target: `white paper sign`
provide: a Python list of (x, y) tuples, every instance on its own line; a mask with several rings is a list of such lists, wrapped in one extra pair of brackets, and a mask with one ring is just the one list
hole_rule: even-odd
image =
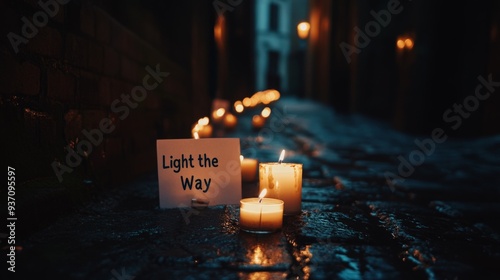
[(157, 155), (160, 208), (190, 207), (192, 199), (208, 201), (210, 206), (222, 204), (238, 204), (242, 197), (241, 188), (240, 143), (238, 138), (209, 138), (205, 139), (173, 139), (157, 140)]

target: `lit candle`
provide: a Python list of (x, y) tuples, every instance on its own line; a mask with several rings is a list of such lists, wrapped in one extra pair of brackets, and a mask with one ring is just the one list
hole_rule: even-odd
[(213, 127), (209, 124), (206, 125), (204, 125), (198, 133), (201, 138), (208, 138), (212, 136)]
[(235, 128), (237, 124), (237, 119), (234, 115), (230, 113), (226, 113), (224, 117), (224, 127), (225, 125), (226, 129), (231, 130)]
[(223, 116), (225, 115), (226, 111), (224, 108), (218, 108), (218, 109), (213, 111), (212, 114), (212, 120), (216, 123), (223, 121)]
[(209, 124), (205, 125), (195, 125), (195, 126), (192, 131), (192, 134), (193, 138), (208, 138), (212, 136), (213, 129), (211, 125)]
[(284, 149), (281, 153), (278, 163), (259, 163), (259, 180), (260, 190), (267, 189), (268, 191), (268, 196), (272, 198), (276, 198), (284, 201), (284, 215), (290, 215), (299, 214), (301, 211), (302, 177), (302, 164), (294, 163), (283, 163), (284, 155)]
[(237, 113), (242, 113), (244, 111), (244, 107), (242, 102), (240, 101), (236, 101), (234, 104), (234, 108)]
[(203, 118), (199, 119), (192, 129), (192, 134), (193, 138), (197, 139), (202, 138), (208, 138), (212, 136), (213, 127), (209, 124), (209, 120), (208, 116)]
[(269, 117), (271, 113), (271, 109), (268, 107), (266, 107), (262, 110), (261, 115), (262, 117), (267, 118)]
[(307, 22), (300, 22), (297, 26), (297, 32), (300, 39), (305, 39), (308, 37), (310, 28), (310, 24)]
[(254, 115), (252, 119), (252, 125), (254, 129), (259, 129), (263, 127), (265, 123), (266, 119), (260, 115)]
[(397, 38), (396, 44), (398, 53), (402, 53), (404, 51), (410, 51), (412, 50), (414, 46), (414, 42), (413, 41), (410, 37), (401, 36)]
[(242, 156), (240, 156), (241, 165), (242, 181), (245, 182), (252, 182), (256, 181), (257, 177), (258, 161), (255, 159), (249, 158), (245, 158)]
[(198, 132), (199, 131), (194, 131), (193, 130), (192, 135), (194, 139), (199, 139), (200, 138)]
[(266, 191), (264, 188), (261, 192), (258, 198), (248, 198), (240, 200), (240, 228), (245, 231), (257, 233), (267, 233), (276, 231), (281, 229), (283, 220), (283, 207), (284, 203), (282, 200), (270, 198), (264, 198)]

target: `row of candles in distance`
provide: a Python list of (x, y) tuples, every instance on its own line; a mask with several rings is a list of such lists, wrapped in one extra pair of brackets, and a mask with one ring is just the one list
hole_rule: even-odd
[[(259, 163), (257, 159), (245, 158), (240, 155), (242, 182), (257, 182), (257, 168), (260, 192), (259, 198), (245, 198), (240, 201), (240, 226), (242, 230), (251, 232), (262, 233), (274, 232), (282, 228), (283, 215), (292, 215), (299, 214), (301, 210), (302, 172), (302, 164), (294, 163), (283, 163), (285, 150), (282, 150), (278, 162), (264, 163)], [(236, 113), (241, 113), (247, 108), (251, 108), (261, 104), (267, 105), (280, 98), (280, 93), (275, 90), (258, 91), (251, 96), (235, 102), (233, 106)], [(236, 116), (224, 108), (215, 108), (210, 116), (214, 123), (223, 125), (228, 130), (234, 129), (238, 121)], [(195, 123), (192, 129), (192, 135), (195, 139), (212, 137), (213, 129), (209, 117), (202, 117)], [(261, 129), (271, 114), (271, 108), (265, 106), (260, 114), (252, 116), (252, 128)]]
[[(260, 91), (254, 94), (250, 97), (246, 97), (241, 101), (237, 100), (234, 104), (234, 110), (238, 113), (243, 113), (244, 109), (254, 107), (260, 104), (266, 105), (280, 98), (280, 93), (276, 90), (268, 90), (264, 91)], [(224, 108), (216, 108), (211, 115), (212, 122), (217, 123), (222, 123), (226, 129), (231, 130), (235, 128), (238, 122), (238, 120), (236, 116)], [(192, 137), (197, 139), (200, 138), (207, 138), (212, 136), (213, 130), (209, 117), (202, 117), (194, 125), (192, 129)], [(252, 128), (259, 129), (265, 125), (266, 119), (271, 115), (271, 110), (269, 107), (265, 107), (259, 115), (254, 115), (252, 118)]]

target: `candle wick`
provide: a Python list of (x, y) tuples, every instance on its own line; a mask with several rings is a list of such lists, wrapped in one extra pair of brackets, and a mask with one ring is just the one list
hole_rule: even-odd
[(261, 225), (262, 215), (262, 206), (260, 207), (259, 220), (259, 230), (261, 228), (262, 224)]
[(285, 150), (282, 150), (282, 151), (279, 158), (278, 163), (281, 164), (284, 158)]
[(259, 198), (259, 203), (261, 203), (263, 198)]

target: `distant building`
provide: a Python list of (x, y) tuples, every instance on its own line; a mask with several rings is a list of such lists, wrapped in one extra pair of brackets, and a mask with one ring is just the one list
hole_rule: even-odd
[(255, 84), (256, 90), (261, 90), (271, 88), (277, 89), (284, 93), (289, 92), (291, 83), (290, 78), (291, 67), (296, 67), (296, 64), (290, 63), (290, 59), (299, 46), (296, 31), (296, 26), (300, 20), (307, 19), (308, 4), (308, 0), (257, 0), (255, 4)]
[(290, 28), (291, 0), (260, 0), (255, 2), (256, 22), (255, 30), (256, 34), (255, 39), (255, 67), (256, 89), (261, 90), (269, 88), (275, 88), (281, 91), (287, 91), (287, 87), (288, 81), (287, 76), (287, 62), (290, 51)]

